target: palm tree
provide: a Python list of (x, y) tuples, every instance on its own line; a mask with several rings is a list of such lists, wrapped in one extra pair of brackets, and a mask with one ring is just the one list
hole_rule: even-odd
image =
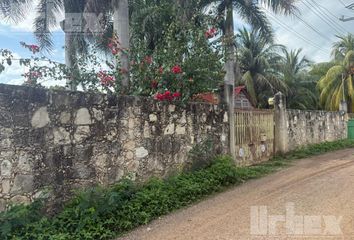
[(352, 112), (354, 108), (354, 93), (353, 80), (354, 58), (354, 50), (349, 50), (346, 54), (343, 61), (340, 62), (336, 65), (330, 68), (328, 71), (321, 79), (318, 83), (318, 87), (321, 91), (320, 100), (321, 103), (324, 108), (330, 110), (339, 110), (340, 103), (343, 99), (348, 102), (348, 107), (350, 112)]
[[(230, 118), (229, 122), (230, 126), (230, 131), (234, 132), (235, 119), (234, 118), (234, 88), (236, 79), (240, 79), (239, 67), (235, 57), (234, 24), (234, 10), (245, 20), (250, 24), (253, 29), (259, 30), (263, 37), (270, 40), (273, 36), (271, 27), (265, 13), (261, 9), (260, 4), (270, 8), (273, 12), (278, 13), (290, 14), (296, 10), (294, 3), (297, 0), (261, 0), (257, 1), (241, 0), (212, 0), (203, 2), (207, 4), (213, 3), (218, 11), (218, 15), (224, 20), (222, 25), (225, 45), (225, 69), (226, 73), (224, 81), (224, 95), (229, 107), (229, 114)], [(231, 134), (230, 145), (231, 152), (234, 158), (236, 157), (234, 147), (235, 143), (234, 134)]]
[[(297, 10), (294, 4), (296, 0), (262, 0), (258, 1), (238, 0), (215, 0), (210, 2), (216, 4), (219, 16), (225, 16), (225, 20), (223, 26), (226, 45), (226, 57), (225, 68), (226, 72), (225, 85), (233, 85), (236, 77), (238, 68), (235, 57), (234, 35), (234, 16), (233, 12), (236, 11), (240, 17), (250, 24), (253, 29), (258, 30), (262, 37), (268, 40), (272, 40), (273, 36), (273, 32), (270, 24), (265, 14), (262, 10), (262, 6), (269, 8), (276, 13), (290, 14)], [(226, 86), (225, 90), (228, 96), (232, 91), (233, 87), (231, 88)], [(234, 73), (236, 68), (236, 74)]]
[(242, 28), (237, 35), (237, 45), (239, 46), (239, 50), (237, 54), (239, 61), (242, 74), (242, 79), (241, 84), (245, 85), (255, 105), (266, 106), (268, 98), (280, 91), (284, 92), (287, 91), (286, 84), (281, 79), (279, 68), (282, 58), (280, 53), (284, 46), (272, 44), (262, 37), (259, 31), (254, 30), (250, 32), (246, 28)]
[(288, 51), (287, 49), (283, 49), (283, 62), (281, 68), (284, 83), (288, 86), (288, 91), (286, 92), (287, 100), (287, 104), (289, 108), (298, 109), (310, 109), (317, 108), (316, 96), (314, 88), (315, 84), (309, 77), (308, 71), (311, 63), (307, 58), (301, 55), (302, 49)]
[(339, 61), (343, 61), (346, 55), (349, 51), (354, 50), (354, 35), (350, 33), (348, 35), (344, 36), (345, 35), (339, 36), (337, 36), (340, 40), (334, 43), (333, 46), (332, 55), (335, 60)]
[(119, 59), (122, 69), (124, 69), (127, 71), (122, 71), (123, 76), (122, 77), (122, 94), (127, 93), (129, 88), (129, 67), (130, 69), (129, 62), (130, 64), (129, 57), (130, 40), (129, 17), (129, 7), (128, 0), (113, 0), (113, 9), (114, 16), (113, 31), (117, 36), (120, 42), (121, 47), (125, 51), (120, 51), (119, 55)]
[(163, 40), (171, 25), (177, 22), (181, 22), (183, 26), (189, 23), (194, 23), (199, 26), (204, 20), (205, 15), (204, 12), (206, 6), (205, 2), (210, 2), (207, 0), (179, 0), (175, 1), (165, 0), (135, 0), (131, 2), (131, 11), (132, 41), (142, 43), (147, 50), (153, 52), (159, 43)]
[[(130, 36), (129, 31), (129, 9), (128, 0), (40, 0), (37, 7), (38, 11), (38, 15), (34, 22), (35, 30), (35, 35), (43, 50), (50, 50), (53, 44), (51, 36), (50, 27), (57, 25), (55, 14), (62, 10), (65, 15), (65, 19), (61, 26), (65, 29), (65, 23), (69, 23), (69, 19), (73, 17), (70, 13), (82, 14), (89, 10), (91, 13), (104, 14), (106, 20), (113, 16), (113, 25), (114, 31), (120, 39), (121, 46), (124, 50), (120, 55), (120, 63), (123, 69), (129, 70), (129, 56), (128, 58)], [(65, 43), (66, 63), (68, 68), (75, 68), (76, 55), (78, 53), (82, 54), (88, 50), (89, 41), (92, 37), (91, 33), (83, 32), (86, 34), (65, 31)], [(25, 15), (23, 11), (27, 5), (34, 3), (34, 0), (2, 0), (0, 7), (0, 11), (3, 16), (13, 20), (23, 19)], [(127, 89), (129, 84), (128, 71), (123, 71), (122, 88)]]
[(0, 14), (3, 16), (1, 17), (10, 20), (8, 21), (12, 21), (16, 22), (20, 20), (22, 20), (26, 17), (25, 10), (29, 8), (27, 7), (34, 1), (30, 0), (1, 0), (0, 3)]

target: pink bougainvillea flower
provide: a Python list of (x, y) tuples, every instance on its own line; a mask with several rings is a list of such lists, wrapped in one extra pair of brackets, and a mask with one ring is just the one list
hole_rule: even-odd
[(36, 45), (30, 45), (29, 47), (33, 54), (38, 53), (40, 51), (40, 47)]
[(97, 75), (100, 80), (101, 85), (106, 87), (110, 87), (114, 85), (115, 81), (115, 77), (108, 74), (107, 73), (106, 71), (100, 71)]
[(116, 55), (121, 51), (120, 44), (117, 37), (113, 37), (115, 38), (110, 38), (109, 41), (108, 46), (107, 44), (108, 47), (111, 51), (113, 55)]
[(37, 80), (37, 79), (42, 77), (43, 76), (41, 72), (37, 71), (34, 71), (32, 70), (24, 74), (24, 78), (25, 77), (29, 80)]
[(209, 29), (209, 30), (205, 32), (205, 37), (209, 39), (210, 38), (212, 38), (216, 36), (217, 30), (216, 28), (213, 28)]
[(176, 66), (172, 67), (172, 72), (175, 74), (179, 74), (183, 73), (183, 72), (182, 68), (178, 65), (174, 65)]
[(29, 45), (24, 42), (20, 42), (20, 43), (23, 47), (28, 49), (29, 50), (34, 54), (38, 53), (39, 51), (40, 53), (40, 47), (37, 45), (31, 44)]

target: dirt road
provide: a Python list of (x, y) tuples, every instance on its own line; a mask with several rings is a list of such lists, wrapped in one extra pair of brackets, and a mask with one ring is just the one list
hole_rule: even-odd
[(264, 178), (248, 182), (193, 206), (182, 210), (158, 220), (149, 225), (140, 228), (119, 240), (216, 240), (283, 239), (354, 239), (354, 149), (348, 149), (298, 161), (294, 166)]

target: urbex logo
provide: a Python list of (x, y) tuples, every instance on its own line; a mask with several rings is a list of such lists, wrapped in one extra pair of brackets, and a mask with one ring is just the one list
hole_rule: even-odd
[[(105, 21), (103, 13), (98, 13), (88, 12), (86, 7), (82, 13), (75, 13), (65, 12), (65, 20), (60, 23), (62, 30), (67, 33), (89, 33), (94, 34), (103, 33), (105, 28)], [(50, 18), (56, 18), (55, 13), (57, 10), (56, 3), (55, 5), (54, 0), (46, 0), (45, 5), (45, 9), (39, 15), (48, 30), (50, 23), (56, 20)]]
[(264, 235), (273, 236), (281, 236), (285, 235), (289, 237), (318, 237), (322, 236), (329, 237), (342, 235), (341, 226), (342, 216), (338, 217), (334, 216), (307, 216), (295, 215), (295, 203), (288, 203), (286, 206), (286, 215), (269, 215), (267, 206), (257, 206), (251, 207), (251, 218), (250, 227), (251, 235), (266, 236)]

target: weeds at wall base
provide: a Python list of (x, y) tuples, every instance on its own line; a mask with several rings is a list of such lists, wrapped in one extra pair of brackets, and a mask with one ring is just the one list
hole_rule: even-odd
[(39, 201), (27, 206), (15, 206), (6, 212), (0, 213), (0, 239), (7, 240), (81, 240), (112, 239), (149, 222), (161, 216), (196, 202), (210, 195), (221, 191), (229, 187), (235, 186), (251, 179), (255, 179), (277, 171), (289, 165), (295, 160), (337, 150), (354, 147), (354, 141), (348, 140), (313, 145), (294, 151), (282, 156), (277, 156), (267, 162), (258, 165), (247, 167), (235, 167), (231, 159), (225, 156), (217, 157), (210, 167), (193, 172), (177, 175), (165, 180), (153, 179), (142, 185), (137, 185), (130, 181), (123, 181), (116, 185), (106, 189), (102, 188), (90, 189), (80, 193), (68, 203), (62, 211), (54, 217), (48, 218), (42, 214), (42, 206)]

